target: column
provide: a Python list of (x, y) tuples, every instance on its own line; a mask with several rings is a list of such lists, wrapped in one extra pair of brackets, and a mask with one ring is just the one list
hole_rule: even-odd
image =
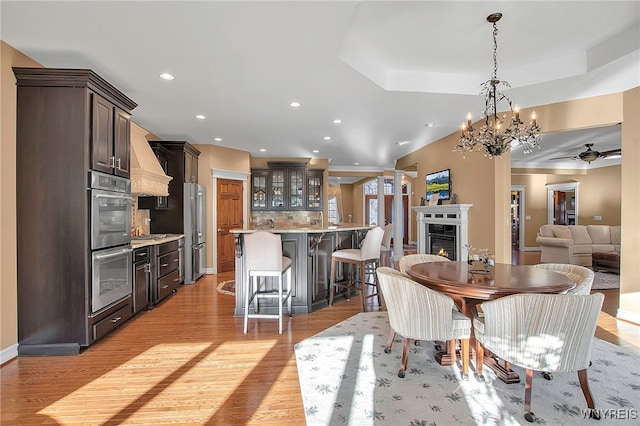
[(402, 192), (402, 178), (405, 170), (394, 170), (394, 189), (393, 208), (394, 214), (393, 233), (394, 237), (393, 252), (393, 256), (394, 262), (400, 259), (404, 255), (403, 246), (403, 241), (404, 221), (409, 220), (409, 217), (403, 217)]
[(377, 213), (378, 219), (376, 224), (381, 227), (385, 227), (385, 202), (384, 195), (385, 197), (384, 190), (384, 176), (377, 176), (377, 201), (378, 199)]

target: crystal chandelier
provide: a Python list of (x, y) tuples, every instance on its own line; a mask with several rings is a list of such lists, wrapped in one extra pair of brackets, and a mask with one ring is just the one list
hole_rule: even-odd
[[(493, 41), (494, 45), (493, 54), (494, 69), (491, 78), (482, 85), (481, 93), (485, 98), (484, 121), (480, 129), (474, 129), (472, 125), (472, 115), (468, 112), (466, 124), (462, 124), (460, 139), (454, 150), (462, 153), (463, 159), (467, 152), (479, 152), (490, 158), (499, 157), (513, 147), (522, 145), (524, 154), (530, 153), (535, 148), (539, 148), (539, 137), (540, 129), (536, 122), (535, 111), (531, 115), (531, 122), (526, 126), (520, 119), (518, 105), (514, 108), (509, 97), (499, 90), (501, 88), (505, 89), (510, 88), (509, 82), (498, 80), (497, 75), (497, 38), (498, 30), (496, 24), (502, 17), (502, 13), (493, 13), (486, 18), (488, 22), (493, 23)], [(498, 117), (498, 105), (502, 102), (506, 102), (509, 107), (511, 120), (510, 124), (506, 126), (507, 112)]]

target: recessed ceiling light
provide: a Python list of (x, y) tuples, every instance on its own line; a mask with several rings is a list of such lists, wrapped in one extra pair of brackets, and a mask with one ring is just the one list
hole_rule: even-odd
[(399, 146), (402, 146), (407, 144), (410, 142), (408, 141), (404, 140), (406, 141), (399, 141), (395, 143)]
[(334, 119), (333, 122), (335, 124), (341, 124), (342, 122), (342, 120), (338, 119)]
[(258, 151), (262, 152), (266, 152), (267, 150), (263, 148), (262, 148)]
[(316, 150), (311, 151), (314, 153), (319, 153), (319, 150), (316, 149)]
[(434, 127), (435, 125), (435, 123), (427, 123), (426, 126), (429, 127)]
[(169, 73), (161, 73), (159, 76), (161, 79), (169, 81), (174, 80), (175, 77), (171, 74)]
[(199, 114), (195, 116), (196, 119), (203, 120), (207, 117), (203, 116), (205, 115)]
[(291, 107), (296, 108), (300, 107), (302, 105), (298, 102), (294, 102), (296, 101), (290, 103), (290, 105)]
[(222, 138), (218, 137), (214, 138), (214, 141), (219, 142), (223, 141), (222, 140)]
[(341, 177), (337, 177), (338, 180), (341, 180)]
[(355, 162), (354, 165), (356, 165), (356, 166), (360, 164), (357, 162)]
[(324, 140), (327, 141), (331, 140), (331, 137), (330, 136), (326, 136), (325, 135)]

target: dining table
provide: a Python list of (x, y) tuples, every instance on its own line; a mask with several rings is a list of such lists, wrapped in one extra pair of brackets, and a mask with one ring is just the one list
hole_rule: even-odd
[[(473, 319), (477, 315), (482, 316), (482, 312), (479, 306), (482, 302), (514, 294), (529, 293), (542, 293), (549, 294), (566, 292), (577, 284), (567, 276), (557, 272), (531, 266), (496, 263), (490, 266), (481, 266), (478, 262), (458, 261), (442, 261), (415, 264), (404, 271), (415, 281), (429, 288), (448, 295), (452, 298), (462, 313)], [(500, 379), (507, 383), (518, 383), (520, 379), (517, 373), (511, 370), (508, 363), (487, 355), (484, 359), (486, 365), (492, 369)], [(436, 358), (441, 365), (451, 365), (456, 362), (457, 354), (439, 353)]]

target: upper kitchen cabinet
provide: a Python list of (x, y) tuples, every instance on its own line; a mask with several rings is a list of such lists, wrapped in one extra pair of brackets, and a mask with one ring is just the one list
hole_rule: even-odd
[(252, 169), (252, 210), (301, 210), (322, 211), (323, 170), (307, 170), (304, 163), (284, 162), (269, 162), (269, 169)]
[(131, 118), (129, 114), (103, 97), (96, 93), (91, 93), (92, 101), (91, 142), (91, 154), (92, 169), (124, 177), (130, 177), (130, 138)]

